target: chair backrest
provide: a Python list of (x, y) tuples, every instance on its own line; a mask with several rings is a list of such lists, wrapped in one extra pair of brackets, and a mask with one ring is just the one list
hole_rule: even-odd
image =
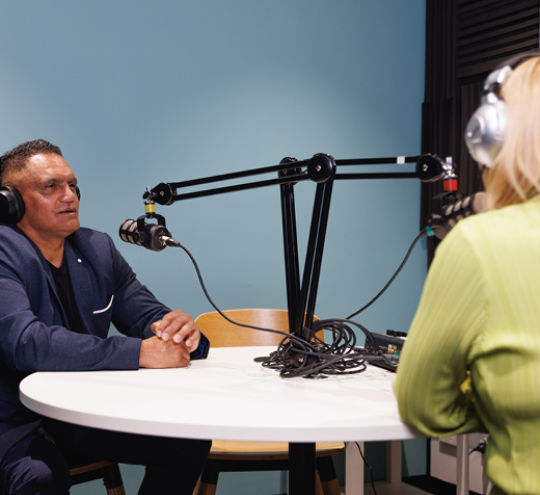
[[(283, 339), (283, 335), (256, 330), (235, 325), (226, 320), (217, 311), (203, 314), (196, 318), (195, 322), (200, 331), (208, 337), (212, 347), (233, 347), (278, 345)], [(231, 320), (244, 324), (277, 330), (289, 333), (288, 311), (271, 309), (241, 309), (223, 311)], [(317, 334), (318, 338), (324, 339), (324, 332), (322, 331)]]

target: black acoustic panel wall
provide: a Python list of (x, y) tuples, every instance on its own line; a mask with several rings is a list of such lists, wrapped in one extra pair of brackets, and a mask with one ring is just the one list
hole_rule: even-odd
[[(477, 166), (468, 154), (463, 138), (463, 133), (469, 118), (478, 105), (483, 80), (499, 63), (516, 54), (539, 48), (540, 1), (536, 0), (426, 0), (426, 45), (425, 94), (422, 112), (422, 153), (435, 153), (441, 157), (452, 156), (458, 176), (459, 191), (465, 195), (473, 194), (481, 186), (480, 174)], [(421, 229), (425, 226), (431, 211), (432, 198), (442, 191), (442, 183), (422, 184)], [(431, 261), (436, 244), (434, 240), (430, 240), (428, 246), (428, 261)]]

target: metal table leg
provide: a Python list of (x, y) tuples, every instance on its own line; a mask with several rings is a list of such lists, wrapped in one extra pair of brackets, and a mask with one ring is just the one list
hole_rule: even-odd
[(316, 466), (315, 443), (289, 443), (289, 495), (315, 495)]

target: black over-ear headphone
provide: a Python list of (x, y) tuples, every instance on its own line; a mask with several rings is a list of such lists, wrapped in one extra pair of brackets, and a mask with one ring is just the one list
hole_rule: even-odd
[(474, 112), (467, 125), (465, 133), (465, 142), (472, 157), (479, 163), (489, 168), (493, 165), (493, 161), (502, 144), (507, 123), (506, 105), (500, 94), (502, 85), (517, 66), (526, 60), (535, 57), (540, 56), (540, 52), (528, 52), (516, 56), (506, 61), (489, 74), (484, 83), (481, 99), (481, 106)]
[[(10, 223), (15, 224), (21, 221), (25, 213), (25, 205), (22, 197), (15, 187), (11, 186), (0, 186), (0, 222)], [(76, 193), (79, 200), (81, 196), (79, 187), (76, 185)]]

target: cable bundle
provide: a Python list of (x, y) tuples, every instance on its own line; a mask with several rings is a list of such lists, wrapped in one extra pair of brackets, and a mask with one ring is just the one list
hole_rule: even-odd
[[(314, 320), (312, 329), (304, 329), (311, 337), (309, 341), (287, 334), (278, 347), (270, 356), (257, 358), (254, 360), (264, 366), (273, 369), (280, 370), (280, 375), (284, 378), (299, 377), (314, 378), (326, 375), (335, 375), (359, 373), (366, 369), (366, 360), (386, 360), (385, 356), (377, 350), (377, 346), (371, 334), (365, 327), (351, 320), (340, 319)], [(356, 347), (356, 336), (350, 325), (358, 327), (366, 336), (369, 341), (371, 350)], [(315, 335), (322, 330), (326, 330), (332, 332), (332, 343), (326, 343)]]

